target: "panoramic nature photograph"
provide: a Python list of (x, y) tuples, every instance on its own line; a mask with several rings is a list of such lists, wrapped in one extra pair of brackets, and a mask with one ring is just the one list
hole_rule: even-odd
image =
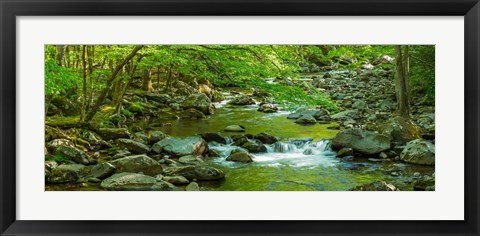
[(44, 157), (45, 191), (435, 191), (435, 45), (238, 45), (216, 44), (194, 45), (83, 45), (44, 45), (45, 140)]

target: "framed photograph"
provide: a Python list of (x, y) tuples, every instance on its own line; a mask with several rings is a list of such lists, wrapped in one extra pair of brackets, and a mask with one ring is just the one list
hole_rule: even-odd
[(1, 78), (0, 235), (158, 235), (233, 234), (406, 235), (479, 235), (478, 200), (478, 86), (480, 4), (476, 1), (388, 1), (384, 2), (354, 1), (260, 1), (160, 1), (143, 2), (125, 1), (96, 2), (80, 1), (2, 1)]

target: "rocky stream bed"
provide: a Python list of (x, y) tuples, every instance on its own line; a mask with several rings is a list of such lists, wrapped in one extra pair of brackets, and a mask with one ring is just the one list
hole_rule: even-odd
[(289, 191), (296, 190), (319, 191), (371, 190), (388, 191), (435, 190), (435, 142), (434, 107), (424, 105), (420, 102), (412, 104), (412, 122), (394, 116), (395, 96), (391, 70), (365, 68), (361, 70), (332, 71), (306, 75), (302, 79), (278, 78), (266, 79), (272, 83), (297, 83), (310, 89), (315, 88), (321, 90), (335, 100), (340, 108), (338, 112), (331, 112), (321, 107), (301, 107), (293, 112), (285, 110), (268, 95), (256, 90), (240, 90), (233, 88), (225, 88), (221, 91), (213, 91), (210, 84), (201, 85), (198, 91), (172, 96), (153, 92), (127, 94), (126, 103), (140, 102), (146, 109), (136, 114), (135, 119), (128, 120), (125, 127), (93, 127), (89, 129), (58, 125), (54, 118), (47, 119), (45, 134), (45, 189), (66, 191), (89, 190), (127, 190), (228, 191), (243, 190), (266, 191)]

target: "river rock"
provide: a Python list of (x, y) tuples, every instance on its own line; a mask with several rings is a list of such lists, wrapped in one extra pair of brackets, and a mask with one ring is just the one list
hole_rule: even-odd
[(209, 98), (203, 93), (199, 93), (197, 94), (193, 94), (189, 96), (181, 103), (181, 107), (184, 109), (188, 109), (193, 108), (197, 110), (202, 112), (203, 114), (208, 115), (213, 114), (215, 110), (215, 107)]
[(55, 150), (54, 153), (56, 155), (60, 155), (64, 156), (77, 163), (86, 165), (90, 163), (86, 154), (86, 153), (75, 147), (64, 145), (58, 145)]
[(266, 103), (265, 104), (261, 104), (259, 108), (256, 110), (259, 111), (266, 113), (273, 113), (278, 111), (278, 107), (274, 104)]
[(241, 146), (248, 142), (249, 142), (247, 138), (246, 137), (242, 137), (240, 138), (235, 140), (232, 144), (232, 146)]
[(48, 182), (53, 183), (75, 183), (79, 178), (87, 176), (89, 174), (90, 170), (89, 168), (83, 165), (79, 164), (70, 164), (68, 165), (61, 165), (51, 171), (50, 175), (48, 177)]
[(161, 123), (165, 121), (166, 120), (176, 120), (180, 118), (175, 114), (171, 112), (167, 111), (155, 111), (154, 114), (155, 118), (151, 120), (151, 123)]
[(261, 133), (256, 135), (255, 134), (254, 139), (261, 141), (264, 144), (272, 144), (277, 142), (278, 140), (277, 138), (271, 135), (265, 133)]
[(141, 174), (124, 172), (115, 174), (106, 179), (101, 182), (100, 186), (108, 190), (127, 191), (164, 191), (173, 190), (174, 186), (171, 184), (162, 180), (159, 180), (153, 177)]
[(213, 141), (218, 143), (225, 144), (227, 143), (225, 138), (219, 133), (203, 133), (199, 135), (207, 142), (211, 142)]
[(358, 110), (347, 110), (335, 114), (330, 117), (334, 120), (343, 120), (354, 119), (358, 119), (360, 118), (360, 114), (359, 114)]
[(259, 144), (252, 142), (249, 141), (245, 143), (240, 147), (242, 147), (248, 150), (249, 152), (254, 153), (259, 153), (266, 152), (267, 150), (267, 149), (263, 144)]
[(309, 124), (315, 124), (316, 122), (316, 120), (312, 115), (306, 114), (304, 115), (303, 115), (299, 118), (296, 120), (295, 119), (295, 123), (304, 125)]
[(144, 132), (137, 132), (133, 135), (135, 136), (134, 141), (139, 142), (143, 144), (148, 145), (149, 143), (149, 139), (148, 135)]
[(349, 190), (351, 191), (399, 191), (397, 188), (397, 187), (392, 184), (387, 183), (384, 181), (374, 181), (374, 182), (362, 185), (355, 187), (352, 189)]
[(151, 158), (146, 155), (134, 155), (115, 160), (110, 163), (116, 167), (116, 173), (123, 172), (129, 172), (136, 173), (141, 172), (144, 174), (152, 176), (162, 173), (162, 167), (158, 162)]
[(178, 161), (183, 164), (195, 164), (204, 161), (201, 158), (201, 156), (187, 155), (179, 158)]
[(152, 131), (149, 136), (149, 143), (152, 144), (164, 139), (165, 137), (166, 139), (167, 135), (160, 131)]
[(57, 128), (52, 127), (47, 125), (45, 125), (45, 142), (48, 142), (55, 139), (65, 139), (69, 140), (70, 138), (61, 130)]
[(408, 143), (400, 155), (400, 160), (409, 163), (423, 165), (435, 165), (435, 145), (427, 141), (421, 140), (413, 140)]
[(198, 136), (190, 136), (192, 137), (180, 138), (174, 138), (172, 137), (166, 138), (156, 143), (152, 146), (152, 150), (157, 153), (166, 152), (176, 156), (195, 155), (202, 155), (208, 152), (208, 146), (207, 142)]
[(435, 179), (433, 178), (428, 178), (426, 179), (422, 179), (415, 181), (413, 185), (413, 189), (416, 191), (435, 191)]
[(200, 187), (199, 187), (198, 183), (194, 182), (192, 182), (185, 187), (185, 191), (200, 191)]
[(225, 159), (228, 161), (240, 162), (245, 163), (253, 162), (253, 158), (252, 157), (249, 153), (245, 152), (237, 152), (232, 154), (231, 154)]
[(103, 179), (111, 175), (115, 172), (116, 167), (111, 164), (107, 162), (106, 162), (95, 165), (91, 170), (91, 175), (96, 178)]
[(45, 161), (44, 166), (46, 170), (50, 171), (58, 167), (59, 166), (57, 162), (53, 160), (49, 160), (51, 161)]
[(245, 132), (245, 127), (240, 125), (231, 125), (227, 126), (224, 130), (224, 131), (229, 132)]
[(344, 147), (346, 148), (342, 148), (337, 152), (336, 156), (338, 157), (353, 156), (353, 149), (351, 148)]
[(225, 175), (222, 171), (215, 168), (203, 165), (193, 165), (189, 166), (177, 167), (172, 169), (166, 170), (166, 174), (170, 176), (180, 175), (190, 180), (196, 179), (199, 180), (214, 180), (223, 179)]
[(392, 142), (398, 145), (403, 145), (408, 142), (417, 139), (421, 139), (421, 132), (420, 127), (411, 121), (407, 119), (399, 117), (395, 117), (390, 119), (385, 123), (381, 127), (382, 133), (388, 135), (392, 138)]
[(201, 112), (193, 108), (191, 108), (184, 111), (178, 113), (179, 118), (182, 119), (203, 119), (207, 117)]
[(360, 129), (354, 128), (356, 129), (348, 129), (340, 131), (332, 140), (332, 145), (334, 149), (338, 150), (345, 147), (350, 147), (356, 152), (363, 154), (370, 155), (377, 154), (383, 151), (390, 149), (390, 139), (388, 136)]
[(256, 104), (256, 101), (252, 98), (246, 95), (239, 95), (241, 96), (234, 97), (230, 102), (229, 100), (228, 104), (235, 105), (252, 105)]
[(150, 93), (146, 93), (145, 96), (148, 100), (151, 100), (160, 103), (168, 103), (170, 101), (171, 97), (167, 94), (158, 93), (154, 92), (148, 92)]
[(97, 131), (97, 133), (103, 138), (101, 139), (109, 140), (123, 138), (130, 138), (130, 134), (126, 128), (99, 128)]
[(172, 184), (177, 185), (184, 185), (189, 183), (189, 180), (182, 176), (165, 176), (161, 179)]
[(75, 146), (73, 142), (70, 140), (62, 138), (58, 139), (56, 139), (52, 140), (46, 144), (46, 149), (47, 147), (48, 152), (53, 153), (55, 152), (58, 146), (63, 145), (73, 147)]
[(144, 154), (150, 152), (150, 147), (149, 147), (146, 145), (136, 141), (128, 139), (117, 139), (116, 142), (118, 146), (124, 148), (128, 149), (131, 153), (136, 154)]

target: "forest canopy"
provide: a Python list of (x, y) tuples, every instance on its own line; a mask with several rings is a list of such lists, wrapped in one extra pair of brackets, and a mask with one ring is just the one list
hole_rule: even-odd
[[(367, 64), (380, 64), (383, 56), (387, 55), (394, 56), (394, 48), (390, 45), (140, 45), (45, 45), (45, 95), (47, 103), (56, 97), (66, 97), (83, 104), (81, 119), (87, 121), (93, 118), (103, 101), (95, 102), (107, 98), (119, 110), (119, 102), (127, 89), (133, 88), (146, 91), (160, 91), (167, 94), (173, 94), (178, 84), (193, 84), (203, 81), (207, 81), (216, 87), (232, 87), (255, 88), (271, 94), (275, 100), (287, 109), (298, 109), (298, 104), (321, 106), (333, 111), (337, 110), (336, 105), (319, 90), (312, 88), (305, 83), (288, 83), (293, 79), (300, 79), (305, 75), (333, 69), (357, 69)], [(411, 82), (409, 88), (412, 92), (420, 96), (423, 102), (434, 105), (435, 75), (435, 51), (433, 45), (410, 46), (411, 70)], [(285, 83), (269, 83), (266, 78), (284, 79)], [(380, 65), (392, 70), (393, 63)]]

